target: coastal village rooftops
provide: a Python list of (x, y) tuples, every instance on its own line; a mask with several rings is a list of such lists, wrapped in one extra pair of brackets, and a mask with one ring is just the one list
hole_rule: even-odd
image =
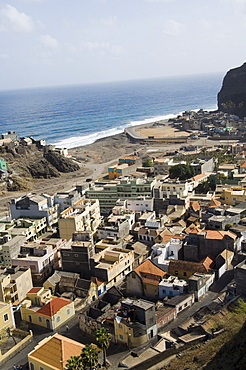
[(135, 306), (141, 308), (145, 310), (147, 310), (153, 307), (153, 303), (143, 299), (135, 299), (127, 298), (121, 301), (123, 307), (125, 305)]
[(71, 301), (67, 300), (57, 297), (55, 297), (50, 301), (39, 309), (37, 312), (43, 315), (50, 317), (54, 316), (61, 308), (71, 303)]
[(225, 237), (229, 237), (235, 240), (238, 237), (235, 234), (229, 231), (217, 230), (203, 230), (198, 233), (199, 234), (204, 234), (206, 239), (224, 239)]
[(183, 293), (178, 295), (177, 295), (174, 297), (170, 299), (166, 302), (164, 303), (167, 305), (171, 306), (175, 306), (177, 305), (186, 299), (193, 296), (192, 295), (192, 294), (187, 293)]
[(80, 356), (82, 349), (86, 346), (83, 344), (75, 341), (71, 339), (56, 333), (56, 334), (50, 337), (44, 339), (35, 347), (33, 351), (29, 353), (28, 358), (31, 363), (32, 359), (37, 361), (45, 366), (47, 366), (51, 369), (58, 370), (63, 370), (65, 367), (68, 359), (72, 356)]
[(43, 290), (43, 287), (37, 287), (35, 288), (35, 287), (28, 291), (28, 294), (36, 294), (42, 290)]
[(161, 269), (154, 264), (150, 259), (147, 259), (134, 270), (140, 277), (145, 277), (151, 279), (152, 279), (151, 275), (154, 278), (161, 277), (161, 278), (165, 276), (166, 274), (166, 272)]
[(214, 261), (209, 257), (206, 257), (203, 261), (199, 262), (194, 262), (179, 260), (170, 260), (169, 266), (169, 270), (175, 269), (176, 270), (193, 271), (203, 273), (207, 273), (210, 268), (210, 267)]

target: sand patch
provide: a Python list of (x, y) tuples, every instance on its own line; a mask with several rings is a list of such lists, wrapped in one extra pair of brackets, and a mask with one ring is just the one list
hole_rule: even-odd
[(167, 137), (188, 137), (190, 134), (185, 131), (181, 131), (167, 124), (162, 124), (156, 125), (157, 124), (147, 127), (141, 127), (141, 126), (134, 128), (136, 132), (140, 135), (144, 137), (148, 137), (152, 136), (156, 138)]

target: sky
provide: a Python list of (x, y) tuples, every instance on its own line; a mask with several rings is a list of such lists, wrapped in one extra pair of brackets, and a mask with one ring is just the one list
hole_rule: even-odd
[(230, 69), (242, 65), (246, 59), (246, 0), (7, 0), (0, 0), (0, 90), (44, 86), (54, 86), (164, 77), (218, 72), (224, 74)]

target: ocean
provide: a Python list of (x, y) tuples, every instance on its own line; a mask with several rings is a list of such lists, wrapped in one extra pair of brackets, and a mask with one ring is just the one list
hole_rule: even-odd
[(200, 109), (217, 110), (217, 96), (222, 84), (223, 74), (213, 74), (173, 77), (154, 79), (69, 86), (25, 89), (0, 91), (0, 135), (11, 130), (18, 132), (19, 136), (30, 136), (36, 139), (45, 139), (47, 144), (53, 144), (59, 147), (71, 148), (92, 143), (97, 139), (123, 132), (126, 127), (173, 117), (186, 110), (195, 110)]

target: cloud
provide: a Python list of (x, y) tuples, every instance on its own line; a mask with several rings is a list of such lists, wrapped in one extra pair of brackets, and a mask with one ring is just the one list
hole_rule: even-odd
[(180, 33), (184, 27), (184, 25), (172, 19), (170, 20), (168, 20), (164, 25), (162, 29), (163, 33), (169, 36), (175, 36), (179, 34), (181, 34)]
[(5, 53), (0, 53), (0, 60), (6, 60), (10, 59), (10, 55)]
[(109, 27), (115, 26), (117, 21), (117, 17), (115, 16), (111, 16), (107, 18), (103, 18), (99, 20), (99, 23), (104, 26), (111, 26)]
[(45, 34), (47, 35), (42, 35), (39, 39), (40, 42), (46, 47), (51, 49), (55, 49), (58, 48), (59, 44), (58, 46), (58, 41), (54, 38), (49, 35)]
[(223, 4), (228, 3), (226, 4), (231, 4), (235, 12), (240, 12), (238, 13), (245, 12), (246, 10), (246, 0), (221, 0), (219, 1)]
[(6, 6), (0, 9), (0, 31), (4, 31), (6, 32), (10, 31), (19, 32), (28, 32), (32, 31), (33, 27), (33, 22), (31, 18), (26, 14), (22, 12), (19, 12), (16, 8), (12, 6), (7, 4)]
[(201, 19), (197, 21), (199, 22), (198, 23), (201, 28), (206, 30), (210, 30), (214, 27), (213, 26), (207, 19)]
[(111, 44), (107, 42), (97, 42), (85, 41), (87, 42), (83, 42), (82, 45), (84, 49), (90, 52), (95, 51), (100, 53), (100, 55), (108, 55), (114, 57), (118, 57), (123, 56), (127, 54), (127, 50), (122, 46), (118, 44)]

